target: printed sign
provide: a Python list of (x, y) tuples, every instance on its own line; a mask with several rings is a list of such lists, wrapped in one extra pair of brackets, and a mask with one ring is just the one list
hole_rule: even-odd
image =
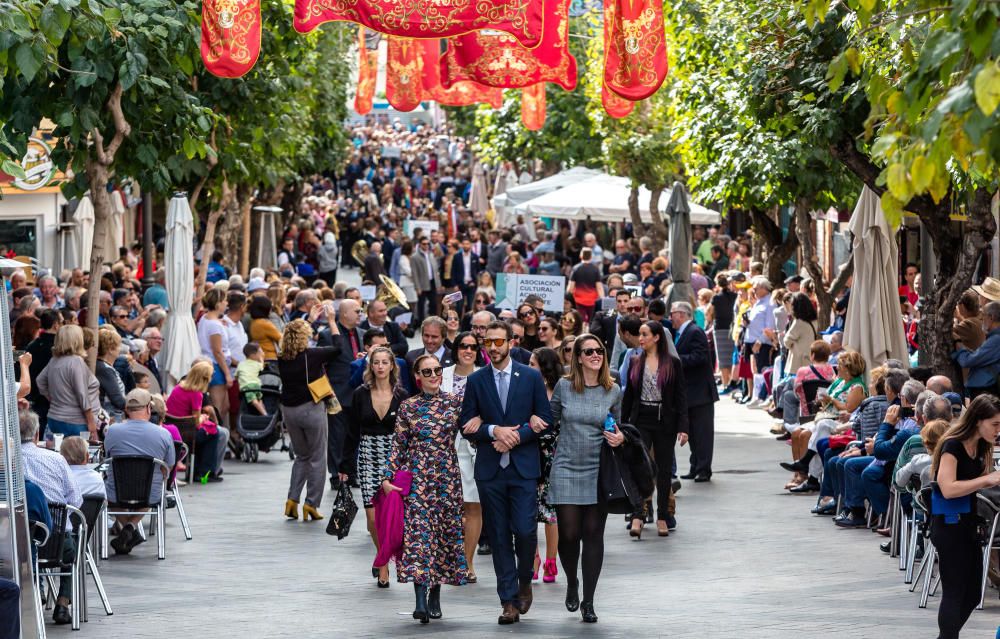
[(26, 175), (25, 179), (15, 179), (12, 185), (19, 189), (29, 191), (37, 190), (47, 185), (55, 175), (55, 166), (51, 158), (51, 149), (48, 144), (38, 137), (30, 137), (26, 152), (20, 163)]
[(498, 272), (496, 285), (497, 301), (496, 306), (500, 308), (514, 309), (529, 295), (539, 295), (544, 301), (544, 310), (552, 312), (563, 312), (566, 283), (564, 276), (507, 274)]
[(423, 229), (423, 233), (425, 237), (429, 237), (431, 232), (439, 230), (439, 222), (430, 220), (404, 220), (403, 225), (404, 234), (411, 238), (414, 238), (415, 229), (419, 228)]

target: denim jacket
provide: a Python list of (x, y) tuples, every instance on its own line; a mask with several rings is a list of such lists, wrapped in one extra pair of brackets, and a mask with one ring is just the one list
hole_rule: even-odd
[(952, 354), (952, 358), (960, 367), (969, 369), (968, 378), (966, 382), (966, 387), (977, 388), (992, 387), (1000, 370), (1000, 327), (990, 331), (982, 345), (974, 351), (962, 348)]
[(910, 436), (919, 432), (919, 426), (913, 418), (906, 418), (898, 421), (896, 425), (892, 425), (882, 422), (874, 441), (873, 455), (877, 459), (872, 464), (883, 466), (890, 462), (894, 465), (899, 455)]

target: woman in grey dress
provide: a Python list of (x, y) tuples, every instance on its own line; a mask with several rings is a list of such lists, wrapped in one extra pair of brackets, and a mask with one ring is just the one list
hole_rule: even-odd
[[(598, 479), (602, 446), (606, 443), (613, 447), (621, 445), (624, 439), (617, 427), (620, 416), (622, 393), (610, 376), (606, 353), (601, 341), (592, 334), (582, 334), (574, 342), (569, 374), (557, 383), (551, 399), (553, 421), (558, 433), (558, 441), (549, 478), (550, 486), (549, 501), (556, 509), (559, 542), (558, 550), (567, 580), (566, 607), (574, 612), (579, 606), (584, 622), (597, 622), (593, 600), (603, 561), (603, 537), (608, 506), (599, 499)], [(577, 567), (582, 547), (583, 597), (581, 602), (578, 592)], [(605, 430), (605, 420), (610, 413), (616, 424), (613, 431)]]

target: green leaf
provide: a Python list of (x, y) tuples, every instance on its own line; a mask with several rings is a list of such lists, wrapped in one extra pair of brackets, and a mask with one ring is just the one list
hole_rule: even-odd
[(42, 52), (30, 40), (22, 43), (17, 47), (15, 54), (15, 62), (18, 70), (22, 74), (26, 81), (30, 83), (41, 68), (42, 64)]
[(859, 0), (859, 3), (862, 8), (868, 12), (872, 12), (876, 4), (876, 0)]
[(50, 2), (43, 8), (40, 17), (40, 27), (42, 32), (52, 45), (57, 46), (62, 42), (63, 38), (71, 23), (71, 16), (65, 9), (58, 4)]
[(903, 215), (903, 203), (887, 191), (882, 194), (880, 201), (882, 210), (890, 229), (894, 230), (900, 227)]
[(903, 164), (897, 162), (889, 165), (886, 172), (886, 184), (893, 196), (901, 202), (905, 202), (909, 200), (912, 192), (906, 168)]
[(26, 174), (20, 164), (12, 160), (4, 158), (0, 163), (0, 171), (8, 174), (16, 179), (26, 179)]
[(937, 168), (934, 163), (930, 161), (923, 155), (919, 155), (913, 159), (910, 169), (910, 174), (912, 178), (912, 187), (914, 192), (918, 194), (922, 193), (928, 189), (935, 176)]
[(826, 77), (828, 84), (829, 90), (835, 94), (842, 85), (848, 69), (848, 62), (846, 56), (842, 53), (836, 57), (830, 65)]
[(122, 19), (122, 12), (118, 9), (113, 7), (109, 7), (104, 9), (102, 16), (110, 29), (116, 30)]
[(1000, 69), (996, 62), (991, 61), (986, 63), (976, 76), (974, 82), (974, 89), (976, 102), (982, 112), (987, 116), (991, 116), (1000, 104)]

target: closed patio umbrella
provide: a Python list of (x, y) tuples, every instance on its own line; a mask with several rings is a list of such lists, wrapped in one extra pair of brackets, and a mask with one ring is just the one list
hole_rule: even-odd
[(194, 236), (192, 213), (185, 195), (177, 194), (168, 203), (165, 249), (165, 282), (170, 308), (164, 329), (164, 346), (161, 356), (160, 366), (167, 374), (166, 384), (168, 389), (177, 383), (187, 372), (200, 351), (195, 324), (191, 311), (194, 286), (193, 240)]
[(667, 205), (666, 216), (669, 221), (670, 265), (672, 284), (668, 301), (668, 306), (674, 302), (682, 301), (690, 303), (694, 306), (693, 291), (690, 281), (690, 276), (692, 260), (692, 248), (690, 215), (691, 211), (685, 188), (680, 182), (675, 182)]
[(480, 163), (476, 163), (474, 168), (469, 201), (469, 207), (476, 216), (483, 216), (489, 208), (489, 200), (487, 194), (487, 187), (485, 173), (484, 169)]
[(85, 270), (89, 270), (90, 257), (93, 245), (93, 241), (95, 218), (95, 214), (93, 204), (89, 195), (84, 195), (81, 199), (74, 213), (73, 218), (76, 224), (76, 236), (79, 240), (78, 251), (80, 267)]
[(847, 313), (844, 335), (844, 347), (858, 351), (863, 355), (869, 369), (882, 364), (888, 359), (897, 359), (907, 365), (909, 361), (898, 294), (896, 265), (898, 254), (894, 230), (890, 228), (881, 207), (878, 196), (868, 188), (864, 187), (851, 219), (850, 230), (853, 235), (854, 278)]
[(116, 191), (111, 191), (109, 195), (111, 210), (107, 223), (105, 242), (104, 258), (105, 262), (113, 263), (118, 260), (119, 254), (119, 247), (124, 246), (124, 228), (125, 206), (120, 192)]

